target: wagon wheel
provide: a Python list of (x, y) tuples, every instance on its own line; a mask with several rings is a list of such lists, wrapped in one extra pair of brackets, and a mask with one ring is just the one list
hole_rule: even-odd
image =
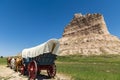
[(24, 65), (21, 65), (20, 70), (20, 72), (23, 76), (25, 73), (25, 69)]
[(30, 80), (34, 80), (35, 79), (37, 75), (37, 70), (38, 72), (37, 68), (37, 64), (36, 61), (33, 61), (29, 63), (28, 68), (29, 78)]
[(49, 69), (47, 71), (49, 77), (53, 78), (56, 74), (56, 65), (54, 64), (52, 65), (50, 65)]

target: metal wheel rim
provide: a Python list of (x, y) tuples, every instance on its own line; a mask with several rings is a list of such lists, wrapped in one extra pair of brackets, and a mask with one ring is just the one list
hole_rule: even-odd
[(49, 77), (54, 77), (56, 74), (56, 65), (51, 65), (49, 69), (47, 71)]
[[(30, 63), (28, 73), (29, 71), (29, 78), (31, 79), (35, 79), (37, 75), (37, 66), (36, 61), (34, 61)], [(30, 70), (32, 67), (33, 70), (32, 71)]]

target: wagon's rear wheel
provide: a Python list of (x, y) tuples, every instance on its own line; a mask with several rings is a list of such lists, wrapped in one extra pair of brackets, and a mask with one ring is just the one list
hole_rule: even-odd
[(34, 80), (36, 78), (37, 74), (37, 65), (36, 61), (33, 61), (29, 63), (28, 68), (29, 78), (30, 80)]
[(49, 69), (47, 71), (49, 77), (53, 78), (56, 74), (56, 65), (54, 64), (52, 65), (50, 65)]

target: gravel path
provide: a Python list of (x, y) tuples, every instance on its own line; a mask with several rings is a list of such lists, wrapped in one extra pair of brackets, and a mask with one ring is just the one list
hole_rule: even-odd
[[(28, 77), (26, 76), (20, 75), (20, 73), (18, 72), (16, 72), (8, 67), (4, 65), (0, 65), (0, 80), (28, 80)], [(41, 73), (45, 75), (39, 75), (36, 80), (71, 80), (70, 77), (66, 76), (62, 74), (57, 74), (54, 79), (50, 79), (46, 74), (44, 71)]]

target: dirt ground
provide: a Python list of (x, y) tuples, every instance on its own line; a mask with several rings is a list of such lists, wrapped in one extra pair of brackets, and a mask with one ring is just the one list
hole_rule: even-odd
[[(19, 72), (16, 72), (8, 67), (4, 65), (0, 65), (0, 80), (28, 80), (28, 77), (26, 76), (21, 75)], [(70, 77), (66, 76), (62, 74), (57, 74), (54, 79), (50, 79), (47, 75), (45, 71), (41, 71), (43, 72), (38, 76), (36, 80), (71, 80)], [(42, 74), (44, 75), (41, 75)]]

